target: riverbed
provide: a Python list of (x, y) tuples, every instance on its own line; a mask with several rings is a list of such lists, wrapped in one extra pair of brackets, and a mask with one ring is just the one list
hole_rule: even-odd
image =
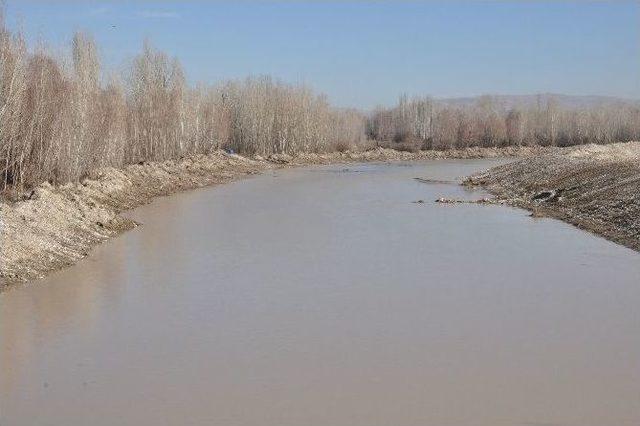
[(355, 426), (394, 425), (509, 426), (513, 425), (622, 426), (640, 424), (640, 254), (553, 219), (530, 218), (527, 211), (495, 205), (433, 203), (439, 197), (474, 200), (488, 195), (456, 184), (463, 177), (504, 162), (496, 159), (329, 166), (270, 171), (249, 179), (163, 198), (129, 213), (141, 226), (98, 247), (87, 259), (44, 280), (0, 293), (0, 425), (166, 425)]

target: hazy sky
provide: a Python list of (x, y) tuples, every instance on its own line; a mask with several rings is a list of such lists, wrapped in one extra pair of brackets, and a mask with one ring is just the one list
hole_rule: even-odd
[(439, 96), (464, 96), (488, 93), (521, 94), (544, 92), (609, 95), (640, 98), (640, 2), (636, 1), (483, 1), (271, 2), (171, 2), (25, 1), (7, 0), (7, 19), (11, 27), (22, 26), (31, 44), (43, 40), (56, 49), (67, 46), (74, 30), (85, 30), (93, 34), (99, 46), (103, 62), (111, 69), (120, 69), (140, 48), (145, 37), (149, 37), (156, 47), (180, 58), (190, 80), (212, 82), (258, 74), (269, 74), (288, 82), (304, 82), (325, 93), (336, 105), (368, 108), (378, 104), (392, 104), (401, 92)]

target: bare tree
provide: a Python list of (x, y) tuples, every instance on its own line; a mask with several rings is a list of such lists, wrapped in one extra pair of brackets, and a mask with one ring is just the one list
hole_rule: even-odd
[(142, 161), (161, 161), (223, 148), (241, 153), (266, 155), (284, 153), (343, 151), (362, 146), (369, 140), (401, 149), (444, 149), (464, 147), (533, 144), (570, 145), (589, 142), (602, 143), (640, 138), (640, 106), (625, 103), (578, 109), (561, 108), (554, 99), (541, 96), (537, 105), (506, 109), (490, 97), (481, 97), (476, 104), (455, 106), (441, 103), (427, 97), (400, 96), (397, 105), (391, 108), (379, 107), (368, 116), (356, 110), (332, 108), (324, 95), (315, 94), (308, 86), (286, 84), (266, 76), (224, 82), (216, 86), (200, 85), (188, 87), (181, 64), (145, 42), (140, 54), (135, 57), (122, 79), (102, 76), (97, 48), (90, 34), (78, 33), (72, 38), (69, 58), (53, 56), (44, 45), (29, 53), (22, 35), (7, 31), (0, 12), (0, 173), (2, 189), (20, 190), (47, 181), (58, 183), (79, 180), (95, 167), (123, 165)]

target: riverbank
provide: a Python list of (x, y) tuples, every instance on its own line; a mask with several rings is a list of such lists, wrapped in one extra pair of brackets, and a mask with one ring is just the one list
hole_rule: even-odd
[(532, 216), (557, 218), (640, 252), (640, 141), (607, 145), (588, 145), (556, 150), (491, 169), (487, 172), (470, 177), (465, 183), (469, 185), (481, 185), (496, 196), (497, 201), (533, 211)]
[(542, 148), (509, 147), (505, 148), (471, 148), (462, 150), (406, 152), (380, 148), (367, 151), (323, 154), (275, 155), (265, 158), (258, 156), (248, 158), (219, 151), (208, 155), (195, 156), (176, 161), (132, 165), (120, 170), (109, 168), (96, 170), (80, 183), (54, 187), (45, 183), (26, 194), (21, 202), (0, 201), (1, 228), (0, 239), (0, 289), (12, 284), (33, 280), (53, 271), (75, 263), (87, 255), (91, 248), (103, 241), (135, 227), (136, 223), (119, 215), (124, 211), (147, 203), (158, 197), (185, 190), (233, 181), (268, 169), (322, 164), (389, 161), (406, 161), (457, 158), (525, 157), (540, 153)]

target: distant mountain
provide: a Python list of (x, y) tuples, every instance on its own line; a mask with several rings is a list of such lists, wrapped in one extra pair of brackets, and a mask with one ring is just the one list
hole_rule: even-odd
[(629, 105), (640, 106), (640, 99), (629, 99), (607, 96), (578, 96), (546, 93), (544, 94), (522, 95), (488, 95), (472, 97), (436, 99), (441, 103), (453, 106), (469, 106), (474, 105), (480, 101), (485, 97), (489, 97), (496, 103), (503, 106), (506, 109), (517, 107), (533, 107), (537, 105), (545, 106), (549, 102), (555, 102), (559, 107), (572, 108), (582, 108), (597, 107), (612, 105)]

